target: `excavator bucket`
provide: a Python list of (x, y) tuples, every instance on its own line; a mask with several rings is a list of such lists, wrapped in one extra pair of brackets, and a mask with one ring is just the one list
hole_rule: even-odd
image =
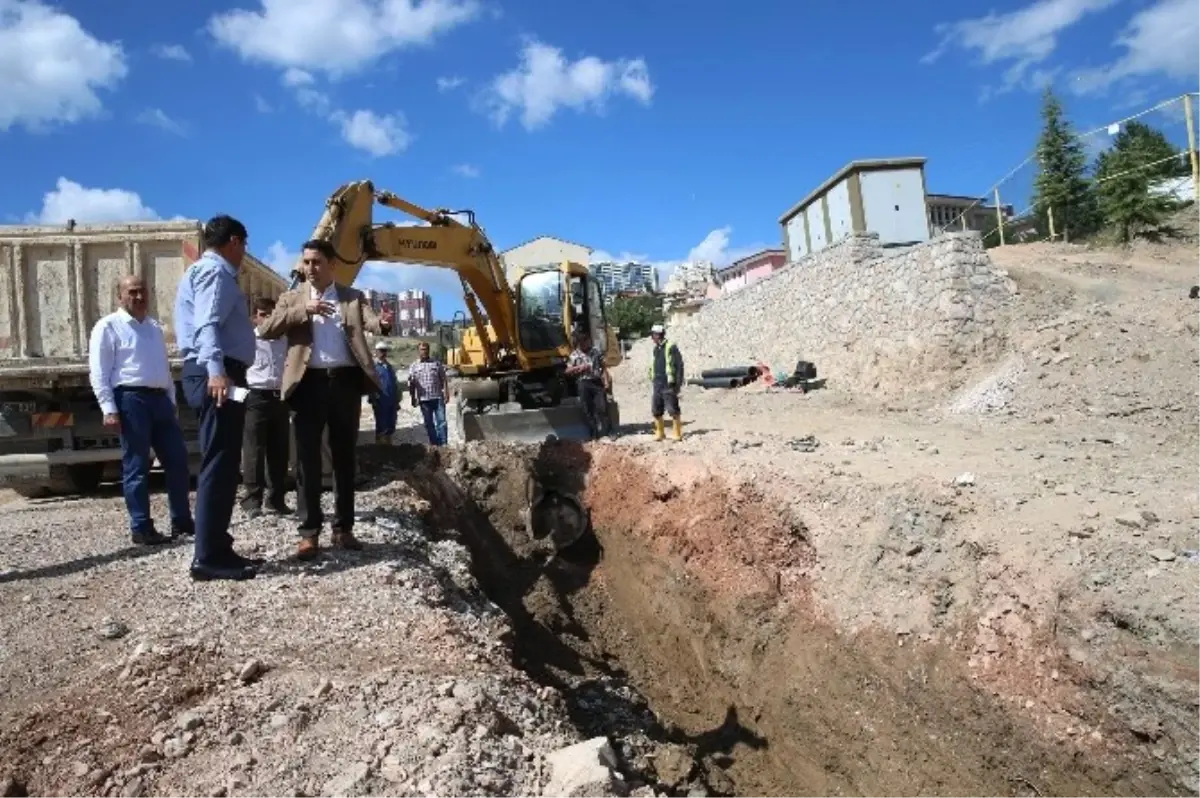
[[(557, 406), (538, 409), (521, 409), (519, 405), (503, 405), (499, 408), (484, 412), (462, 411), (461, 423), (464, 441), (500, 440), (523, 443), (541, 443), (551, 436), (560, 440), (585, 441), (590, 440), (590, 431), (583, 408), (578, 399), (568, 398)], [(617, 418), (616, 402), (610, 399), (610, 419)]]

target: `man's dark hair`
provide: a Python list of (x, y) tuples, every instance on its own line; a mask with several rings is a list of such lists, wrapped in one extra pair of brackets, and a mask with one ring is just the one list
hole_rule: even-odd
[(321, 239), (315, 239), (304, 242), (301, 250), (313, 250), (319, 252), (327, 259), (331, 261), (336, 260), (336, 253), (334, 247), (329, 241)]
[(237, 237), (245, 241), (248, 237), (247, 229), (240, 221), (228, 215), (221, 214), (211, 218), (204, 227), (202, 236), (205, 249), (216, 249), (227, 245), (233, 237)]
[(276, 305), (275, 301), (269, 297), (260, 296), (253, 299), (253, 307), (255, 311), (260, 311), (266, 313), (272, 313)]

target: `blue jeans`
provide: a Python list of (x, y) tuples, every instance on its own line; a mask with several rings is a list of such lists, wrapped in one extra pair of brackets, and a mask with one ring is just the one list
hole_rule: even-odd
[(165, 472), (172, 530), (191, 533), (193, 526), (189, 502), (189, 475), (187, 451), (174, 404), (166, 393), (118, 387), (113, 391), (121, 427), (122, 467), (122, 487), (133, 533), (144, 534), (155, 529), (151, 515), (147, 481), (151, 463), (151, 448), (157, 456)]
[(419, 402), (430, 445), (441, 446), (447, 444), (447, 435), (446, 408), (444, 398), (423, 400)]
[[(197, 564), (217, 566), (233, 552), (233, 539), (228, 530), (236, 498), (240, 469), (246, 404), (228, 399), (219, 407), (208, 393), (208, 376), (206, 368), (189, 359), (183, 365), (182, 380), (186, 401), (199, 415), (200, 425), (201, 467), (197, 482), (194, 560)], [(224, 364), (227, 376), (239, 387), (245, 387), (245, 365), (227, 358)]]

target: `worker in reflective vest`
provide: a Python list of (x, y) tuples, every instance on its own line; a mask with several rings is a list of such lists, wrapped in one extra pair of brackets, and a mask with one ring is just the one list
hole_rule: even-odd
[(673, 431), (675, 440), (682, 440), (682, 425), (679, 395), (684, 379), (684, 367), (682, 358), (676, 345), (666, 340), (664, 327), (660, 324), (655, 324), (651, 329), (651, 337), (654, 347), (649, 373), (652, 384), (651, 408), (655, 427), (655, 440), (664, 440), (664, 412), (670, 415), (673, 421)]

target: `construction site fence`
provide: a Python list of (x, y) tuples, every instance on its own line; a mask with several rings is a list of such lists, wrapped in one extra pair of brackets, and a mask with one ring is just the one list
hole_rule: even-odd
[[(1069, 232), (1056, 224), (1053, 207), (1038, 202), (1033, 188), (1038, 169), (1036, 146), (1028, 156), (1005, 173), (983, 194), (946, 223), (933, 225), (940, 233), (977, 228), (967, 224), (971, 214), (991, 200), (996, 216), (995, 225), (983, 232), (984, 239), (1004, 245), (1014, 240), (1041, 239), (1055, 240), (1065, 238)], [(1155, 186), (1156, 190), (1179, 195), (1185, 185), (1192, 200), (1200, 205), (1200, 166), (1198, 162), (1197, 121), (1200, 95), (1191, 92), (1169, 98), (1131, 114), (1076, 135), (1092, 158), (1104, 150), (1108, 141), (1130, 122), (1146, 118), (1145, 123), (1164, 134), (1169, 141), (1186, 141), (1178, 155), (1149, 161), (1101, 178), (1092, 176), (1080, 191), (1088, 191), (1105, 182), (1157, 167), (1178, 159), (1186, 161), (1191, 174), (1176, 178), (1168, 185)], [(1005, 196), (1022, 198), (1026, 201), (1019, 211), (1005, 213)], [(1032, 226), (1033, 220), (1044, 211), (1049, 229), (1042, 231)]]

